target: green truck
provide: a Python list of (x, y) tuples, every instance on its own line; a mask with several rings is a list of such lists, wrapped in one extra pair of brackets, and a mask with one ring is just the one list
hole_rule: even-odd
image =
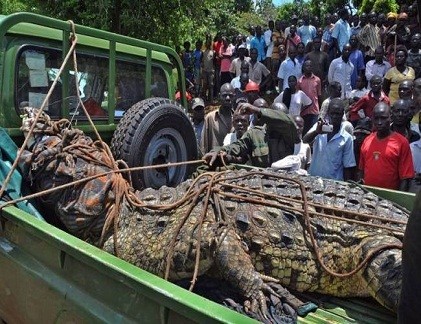
[[(26, 201), (11, 207), (2, 208), (0, 215), (0, 321), (7, 323), (94, 323), (98, 322), (119, 323), (209, 323), (213, 322), (240, 323), (256, 322), (249, 318), (179, 287), (113, 256), (51, 225)], [(125, 160), (129, 166), (148, 165), (197, 159), (198, 154), (193, 130), (186, 110), (185, 84), (183, 71), (179, 56), (171, 48), (86, 27), (76, 25), (78, 70), (70, 63), (66, 65), (46, 105), (45, 109), (52, 119), (68, 118), (77, 127), (88, 133), (93, 133), (88, 119), (81, 108), (77, 94), (79, 92), (102, 138), (110, 143), (114, 156)], [(16, 154), (16, 146), (22, 143), (24, 134), (20, 131), (22, 107), (28, 105), (39, 106), (43, 103), (69, 49), (72, 29), (71, 23), (28, 13), (19, 13), (0, 17), (0, 144), (1, 151), (0, 178), (2, 184)], [(394, 322), (394, 315), (370, 300), (326, 298), (318, 311), (298, 320), (303, 323), (326, 323), (362, 322), (377, 323)], [(138, 188), (176, 184), (188, 177), (191, 171), (188, 167), (182, 166), (169, 170), (154, 170), (136, 174), (133, 180)], [(413, 195), (378, 189), (376, 193), (411, 208), (414, 200)], [(21, 187), (19, 175), (15, 171), (8, 194), (13, 199), (26, 191)], [(123, 113), (135, 104), (137, 112), (128, 119)], [(171, 100), (178, 89), (181, 94), (181, 106)]]

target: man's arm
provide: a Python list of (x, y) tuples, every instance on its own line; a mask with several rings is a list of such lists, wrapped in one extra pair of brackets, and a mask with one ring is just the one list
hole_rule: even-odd
[(368, 82), (370, 82), (371, 78), (374, 76), (372, 70), (373, 70), (373, 66), (372, 62), (367, 62), (366, 66), (365, 75)]
[(315, 128), (311, 128), (304, 136), (302, 140), (303, 140), (303, 143), (309, 143), (309, 144), (313, 143), (313, 142), (317, 136), (318, 135), (322, 133), (322, 127), (323, 123), (320, 119), (317, 123), (317, 125)]
[(410, 187), (410, 184), (412, 179), (401, 179), (399, 186), (399, 190), (402, 191), (408, 191)]
[(335, 67), (335, 61), (332, 61), (330, 64), (328, 71), (328, 81), (329, 83), (333, 82), (333, 78)]
[(364, 184), (364, 171), (360, 169), (357, 170), (356, 181), (359, 183)]
[(262, 63), (262, 75), (265, 77), (263, 82), (259, 85), (260, 87), (260, 89), (265, 89), (265, 87), (268, 83), (272, 81), (272, 76), (270, 71)]
[(344, 180), (346, 181), (355, 179), (354, 178), (355, 167), (350, 167), (348, 168), (344, 168), (343, 172), (344, 174)]

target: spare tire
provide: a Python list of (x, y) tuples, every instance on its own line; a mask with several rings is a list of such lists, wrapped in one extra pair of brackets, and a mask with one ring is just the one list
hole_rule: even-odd
[[(128, 110), (118, 124), (111, 141), (111, 150), (116, 159), (122, 159), (131, 167), (153, 165), (194, 160), (198, 159), (198, 148), (192, 123), (180, 105), (171, 100), (163, 98), (150, 98), (137, 103)], [(156, 189), (164, 185), (175, 186), (186, 179), (194, 170), (195, 166), (182, 165), (176, 167), (152, 169), (141, 171), (132, 172), (131, 176), (134, 188), (139, 190), (150, 187)]]

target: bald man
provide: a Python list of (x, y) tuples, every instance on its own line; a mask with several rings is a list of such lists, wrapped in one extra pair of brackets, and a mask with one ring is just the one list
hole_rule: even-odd
[(400, 134), (391, 130), (391, 107), (382, 101), (374, 107), (373, 118), (373, 125), (376, 131), (369, 135), (364, 141), (361, 147), (359, 165), (359, 179), (363, 179), (364, 184), (389, 189), (406, 191), (409, 189), (410, 181), (414, 176), (414, 168), (408, 140)]

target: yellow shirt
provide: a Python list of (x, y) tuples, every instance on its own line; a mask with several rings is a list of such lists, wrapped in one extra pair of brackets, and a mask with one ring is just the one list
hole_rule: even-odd
[(398, 88), (400, 83), (405, 80), (414, 80), (415, 78), (415, 72), (413, 68), (411, 67), (406, 67), (405, 71), (402, 73), (395, 68), (397, 67), (392, 67), (394, 68), (389, 69), (384, 77), (384, 79), (390, 80), (391, 84), (390, 87), (389, 98), (392, 105), (398, 98), (399, 100)]

